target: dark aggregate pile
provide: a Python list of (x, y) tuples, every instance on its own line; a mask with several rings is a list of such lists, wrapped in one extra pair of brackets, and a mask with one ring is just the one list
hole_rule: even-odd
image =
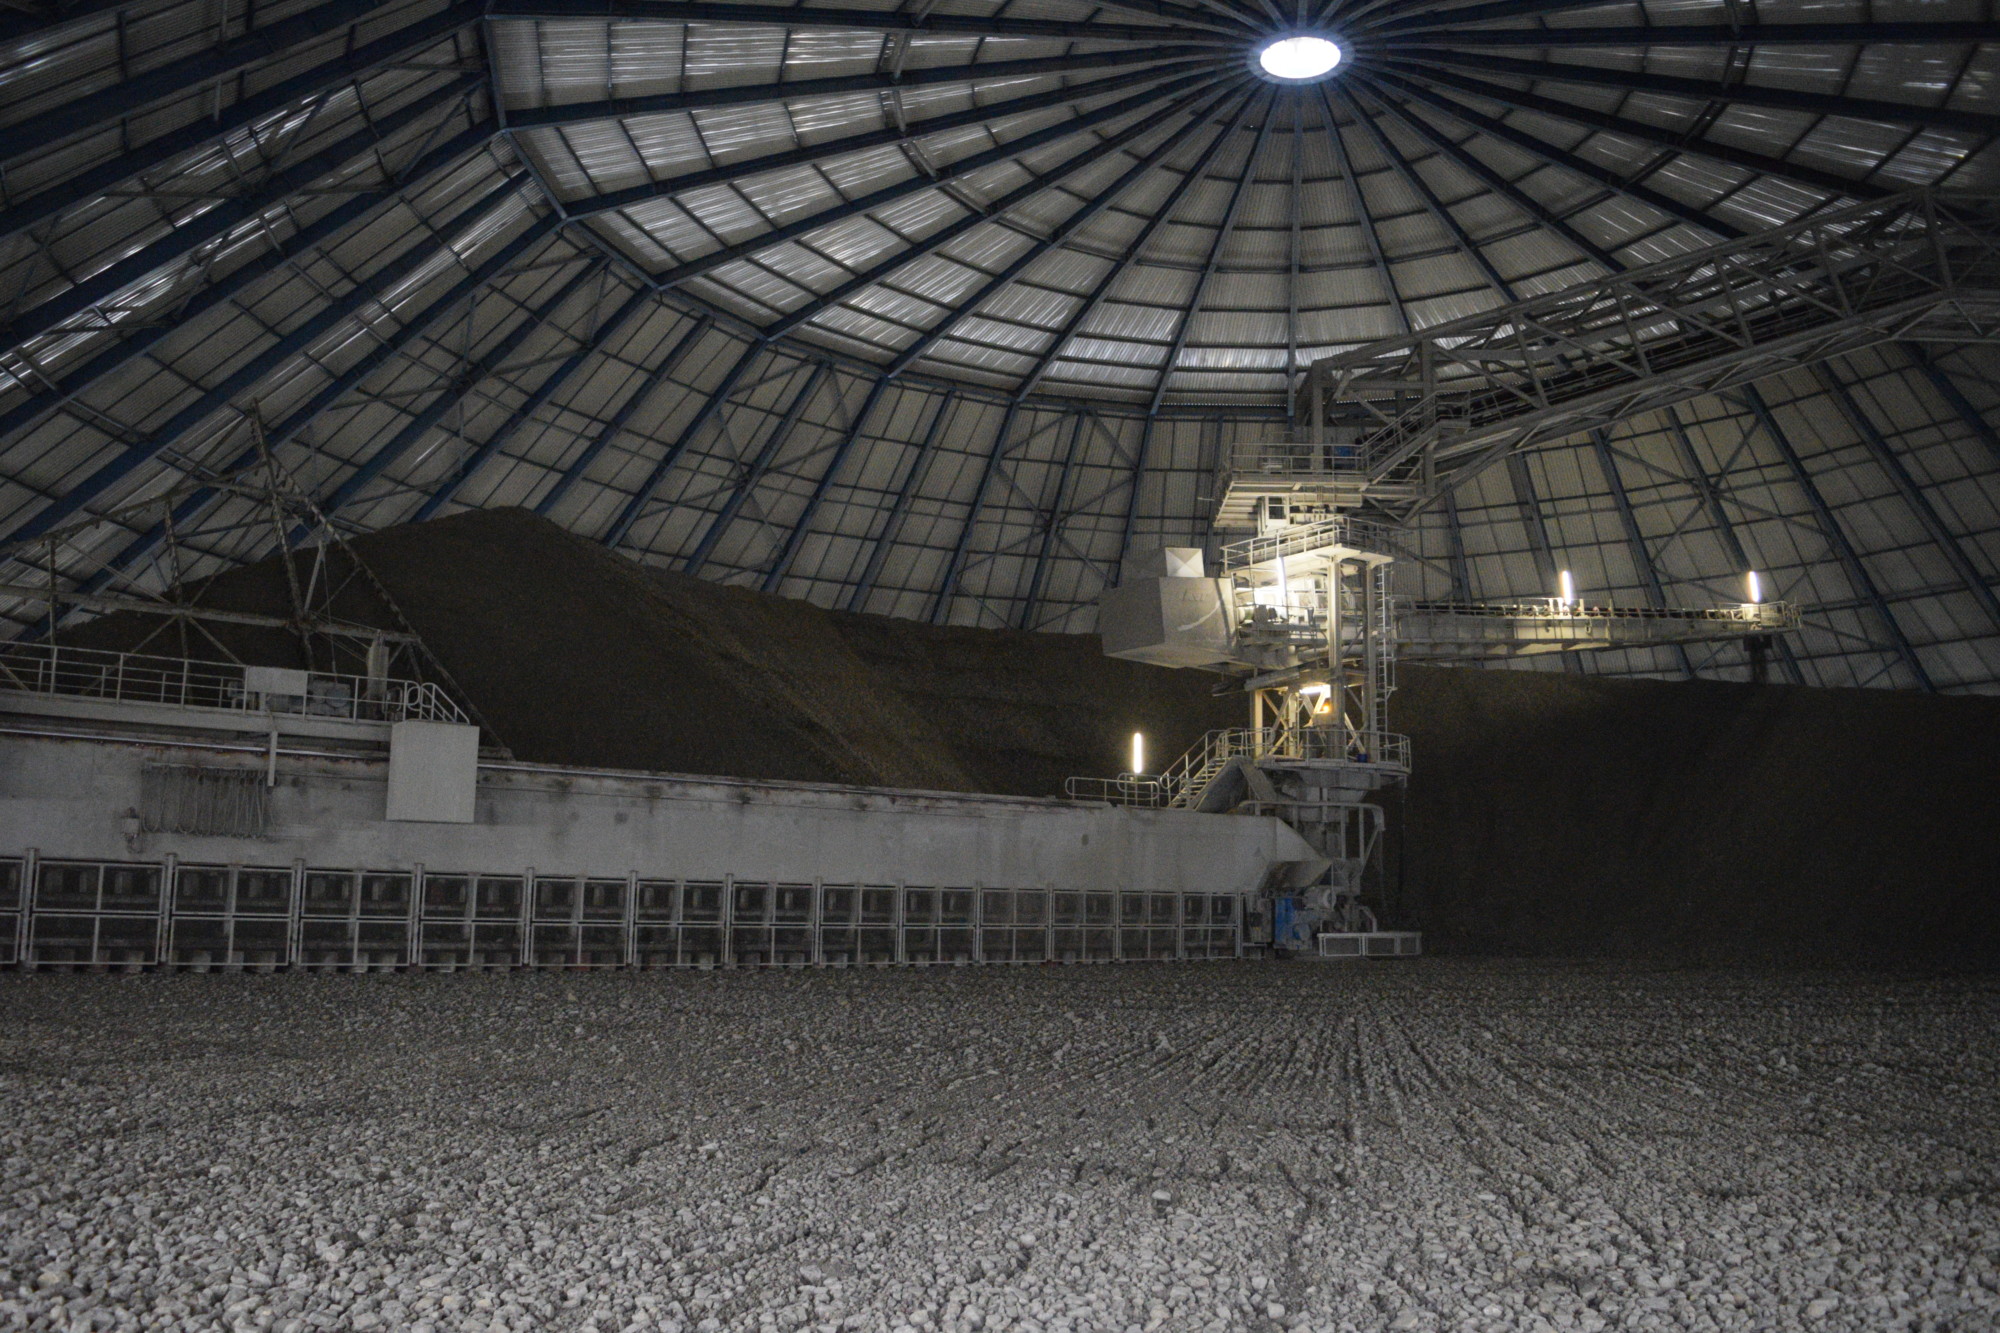
[(1015, 1333), (1714, 1330), (1985, 1330), (2000, 1326), (2000, 1108), (1994, 1039), (2000, 996), (1989, 981), (1428, 959), (1398, 965), (1210, 964), (753, 974), (0, 977), (0, 1327), (12, 1329), (526, 1330)]
[[(1403, 667), (1391, 722), (1414, 739), (1415, 775), (1407, 794), (1390, 796), (1395, 830), (1382, 894), (1394, 920), (1426, 929), (1433, 950), (1992, 966), (2000, 947), (2000, 700), (1747, 684), (1614, 681), (1562, 674)], [(356, 545), (492, 728), (518, 757), (539, 762), (1048, 796), (1071, 774), (1110, 775), (1123, 767), (1131, 732), (1145, 731), (1157, 762), (1175, 756), (1209, 728), (1246, 724), (1241, 695), (1213, 693), (1220, 678), (1105, 659), (1095, 638), (934, 626), (841, 613), (639, 566), (521, 510), (488, 510), (368, 535)], [(216, 605), (282, 611), (285, 580), (269, 562), (222, 576), (203, 594)], [(131, 643), (140, 627), (120, 616), (65, 633), (78, 642)], [(359, 621), (386, 623), (371, 591), (353, 582), (337, 608)], [(238, 634), (238, 647), (274, 663), (297, 651), (287, 639)]]

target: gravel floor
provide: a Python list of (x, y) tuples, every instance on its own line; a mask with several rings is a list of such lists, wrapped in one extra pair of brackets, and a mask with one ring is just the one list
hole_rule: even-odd
[(918, 1330), (1819, 1328), (1988, 1330), (2000, 1325), (2000, 1099), (1996, 1071), (2000, 982), (1431, 961), (1370, 966), (1241, 964), (800, 974), (289, 977), (0, 976), (0, 1328), (157, 1327), (627, 1329), (885, 1328)]

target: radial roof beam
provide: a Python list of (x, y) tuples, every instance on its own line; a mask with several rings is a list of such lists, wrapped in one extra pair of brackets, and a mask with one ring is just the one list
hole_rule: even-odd
[(1895, 192), (1890, 189), (1685, 133), (1668, 126), (1639, 121), (1392, 57), (1387, 62), (1416, 80), (1461, 91), (1506, 106), (1547, 115), (1589, 128), (1612, 133), (1679, 153), (1693, 154), (1860, 201), (1878, 200)]
[(889, 374), (899, 375), (921, 357), (963, 319), (972, 315), (987, 301), (1047, 253), (1066, 242), (1074, 233), (1115, 203), (1117, 199), (1188, 140), (1232, 94), (1233, 88), (1225, 88), (1207, 105), (1190, 112), (1189, 121), (1103, 190), (1094, 192), (1084, 204), (973, 293), (949, 306), (938, 320), (890, 363)]
[[(518, 196), (522, 183), (511, 178), (453, 218), (437, 234), (424, 239), (359, 282), (346, 294), (326, 302), (309, 318), (256, 356), (247, 359), (190, 405), (176, 413), (158, 429), (126, 447), (0, 539), (0, 549), (37, 538), (173, 446), (216, 412), (402, 281)], [(535, 221), (512, 245), (529, 243), (552, 228), (550, 220)]]
[(1963, 392), (1950, 376), (1920, 344), (1905, 342), (1898, 346), (1991, 454), (1995, 463), (2000, 466), (2000, 434)]
[[(1676, 409), (1668, 405), (1661, 412), (1668, 426), (1668, 435), (1681, 462), (1686, 480), (1709, 518), (1718, 539), (1737, 568), (1746, 574), (1758, 567), (1744, 546), (1726, 508), (1720, 483), (1707, 472)], [(1788, 678), (1795, 684), (1805, 684), (1802, 669), (1787, 637), (1780, 635), (1777, 639), (1777, 649)]]
[(411, 521), (423, 522), (452, 500), (460, 489), (506, 446), (516, 432), (558, 393), (579, 368), (645, 307), (653, 305), (657, 298), (649, 288), (640, 288), (578, 343), (578, 347), (549, 373), (497, 430), (468, 454), (462, 462), (442, 479), (414, 514)]
[(1534, 61), (1440, 49), (1425, 52), (1429, 61), (1522, 78), (1654, 93), (1697, 101), (1731, 103), (1889, 123), (1964, 130), (1985, 135), (2000, 134), (2000, 116), (1982, 112), (1850, 97), (1843, 95), (1736, 83), (1723, 85), (1695, 79), (1564, 62)]
[(1411, 333), (1414, 329), (1381, 241), (1372, 212), (1368, 206), (1329, 100), (1322, 89), (1322, 95), (1312, 99), (1318, 108), (1335, 164), (1368, 251), (1381, 279), (1384, 289), (1402, 332)]
[(1190, 189), (1203, 177), (1221, 149), (1239, 132), (1255, 99), (1255, 94), (1246, 95), (1229, 123), (1219, 131), (1142, 226), (1138, 234), (1110, 264), (1091, 291), (1058, 330), (1014, 395), (1016, 402), (1033, 392), (1075, 335), (1102, 304), (1115, 283), (1145, 249), (1158, 229), (1171, 218)]
[[(1400, 33), (1383, 45), (1398, 50), (1436, 46), (1508, 47), (1597, 47), (1627, 50), (1637, 47), (1926, 44), (2000, 43), (2000, 23), (1985, 21), (1950, 22), (1799, 23), (1723, 25), (1636, 25), (1627, 27), (1429, 28)], [(1369, 50), (1372, 44), (1365, 37), (1354, 42), (1357, 50)]]
[[(1560, 582), (1559, 567), (1546, 524), (1538, 489), (1534, 484), (1525, 453), (1515, 452), (1507, 456), (1506, 464), (1519, 515), (1543, 584), (1544, 595), (1553, 595)], [(1580, 657), (1574, 653), (1562, 653), (1563, 668), (1571, 674), (1580, 674), (1584, 668)]]
[(989, 451), (965, 519), (925, 618), (932, 625), (943, 623), (957, 588), (974, 529), (1022, 403), (1021, 397), (1017, 396), (1008, 401)]
[[(804, 306), (779, 318), (765, 330), (770, 337), (784, 336), (842, 302), (1011, 211), (1017, 205), (1056, 186), (1061, 181), (1126, 148), (1186, 111), (1206, 91), (1201, 90), (1132, 124), (1090, 148), (1067, 159), (971, 213), (894, 253), (891, 257), (859, 273)], [(1144, 109), (1152, 103), (1134, 101), (1127, 111)]]
[(1152, 440), (1157, 424), (1157, 417), (1149, 414), (1141, 419), (1139, 439), (1135, 445), (1117, 558), (1113, 568), (1113, 578), (1121, 583), (1135, 533), (1143, 479), (1150, 456)]
[(1922, 487), (1902, 459), (1853, 396), (1848, 387), (1824, 362), (1813, 367), (1816, 379), (1841, 412), (1967, 592), (1979, 606), (1995, 629), (2000, 631), (2000, 597), (1996, 597), (1993, 580), (1979, 571), (1960, 541), (1927, 498)]
[[(1472, 261), (1495, 291), (1509, 304), (1519, 299), (1513, 287), (1501, 274), (1403, 153), (1397, 148), (1384, 129), (1362, 109), (1359, 103), (1347, 89), (1341, 88), (1338, 94), (1346, 104), (1355, 122), (1364, 127), (1391, 166), (1420, 199), (1430, 214), (1457, 242), (1461, 251)], [(1321, 84), (1322, 96), (1330, 98), (1333, 94), (1329, 84)]]
[(39, 222), (106, 193), (136, 176), (156, 169), (206, 143), (258, 123), (303, 100), (337, 88), (443, 40), (478, 21), (478, 5), (460, 5), (434, 15), (236, 101), (218, 113), (156, 137), (0, 210), (0, 239), (14, 236)]
[(0, 348), (14, 348), (112, 296), (164, 266), (274, 208), (292, 203), (301, 191), (366, 154), (374, 153), (385, 141), (416, 124), (443, 105), (460, 100), (480, 87), (484, 80), (468, 77), (454, 80), (293, 165), (276, 170), (251, 191), (230, 198), (173, 226), (166, 235), (22, 312), (0, 330)]
[(557, 201), (564, 214), (574, 220), (763, 174), (849, 155), (878, 147), (903, 144), (940, 133), (973, 126), (984, 127), (1013, 116), (1109, 94), (1164, 79), (1173, 71), (1147, 69), (1051, 90), (881, 129), (814, 142), (803, 147), (744, 159), (619, 190)]
[(1543, 162), (1565, 170), (1666, 215), (1688, 223), (1724, 240), (1740, 239), (1746, 234), (1742, 228), (1717, 218), (1699, 208), (1637, 182), (1499, 120), (1484, 115), (1399, 76), (1379, 72), (1372, 76), (1376, 82), (1386, 83), (1473, 128), (1517, 147)]
[[(1663, 584), (1619, 471), (1607, 429), (1598, 426), (1589, 432), (1596, 459), (1617, 512), (1629, 559), (1653, 609), (1664, 610), (1668, 605)], [(1697, 674), (1685, 644), (1672, 645), (1684, 677), (1691, 679)]]
[(826, 497), (892, 380), (885, 375), (876, 379), (809, 496), (798, 517), (793, 523), (777, 556), (761, 583), (763, 592), (775, 592), (786, 576)]
[(1626, 266), (1610, 252), (1575, 228), (1449, 136), (1393, 99), (1370, 86), (1371, 92), (1377, 102), (1464, 169), (1514, 205), (1525, 217), (1562, 237), (1585, 257), (1594, 261), (1609, 273), (1622, 272)]
[(1215, 52), (1205, 46), (1171, 45), (1146, 50), (1081, 53), (1075, 55), (909, 69), (859, 75), (742, 85), (504, 111), (503, 118), (509, 130), (730, 106), (752, 105), (776, 101), (966, 83), (995, 83), (1038, 75), (1215, 59)]
[(403, 172), (401, 182), (391, 187), (356, 195), (284, 239), (280, 244), (227, 272), (177, 306), (172, 320), (159, 320), (134, 330), (43, 392), (25, 399), (0, 415), (0, 440), (45, 418), (104, 377), (264, 277), (283, 268), (368, 216), (383, 204), (402, 195), (408, 187), (452, 166), (490, 141), (493, 125), (478, 125), (432, 150)]
[(1149, 402), (1148, 415), (1157, 415), (1180, 357), (1191, 335), (1194, 322), (1199, 317), (1210, 284), (1219, 265), (1221, 255), (1238, 222), (1243, 201), (1256, 174), (1276, 108), (1277, 94), (1275, 88), (1266, 100), (1265, 109), (1243, 168), (1232, 188), (1230, 196), (1187, 304), (1178, 314), (1173, 338), (1165, 355)]
[(1041, 597), (1045, 576), (1057, 535), (1064, 519), (1063, 504), (1068, 493), (1083, 425), (1083, 412), (1072, 409), (1070, 428), (1053, 500), (1047, 511), (1040, 515), (1042, 531), (1041, 540), (1016, 628), (1027, 631), (1034, 627), (1034, 614)]
[(580, 19), (688, 24), (738, 24), (792, 28), (818, 28), (925, 35), (1048, 38), (1076, 41), (1184, 42), (1197, 41), (1242, 43), (1242, 28), (1190, 9), (1176, 15), (1173, 23), (1136, 25), (1102, 22), (937, 13), (927, 8), (890, 10), (718, 3), (695, 0), (494, 0), (486, 10), (493, 19)]
[[(878, 580), (881, 568), (902, 526), (904, 518), (932, 458), (945, 422), (955, 409), (958, 399), (956, 390), (949, 390), (939, 396), (938, 406), (921, 441), (912, 452), (895, 496), (870, 547), (868, 556), (843, 605), (844, 609), (851, 612), (863, 611), (868, 597)], [(773, 591), (767, 581), (765, 591)]]
[[(654, 276), (661, 289), (677, 285), (723, 265), (804, 236), (907, 197), (938, 188), (995, 165), (1014, 162), (1022, 153), (1078, 135), (1096, 126), (1138, 113), (1210, 76), (1198, 73), (1031, 133), (951, 163), (932, 175), (921, 173), (730, 246), (696, 257)], [(777, 337), (867, 282), (857, 279), (837, 290), (840, 296), (783, 317), (769, 333)], [(1104, 151), (1101, 147), (1057, 168), (1057, 174), (1033, 183), (1032, 194), (1065, 171), (1077, 169)], [(888, 267), (892, 268), (917, 257), (915, 250), (902, 251)], [(1127, 129), (1126, 138), (1136, 137), (1152, 127), (1143, 121)], [(974, 217), (965, 226), (985, 221), (985, 217)], [(1011, 204), (1021, 191), (1006, 196)], [(998, 202), (990, 210), (1003, 211)]]
[(654, 358), (652, 366), (613, 416), (565, 469), (551, 488), (534, 507), (535, 514), (547, 516), (582, 477), (593, 463), (650, 397), (681, 363), (712, 325), (713, 319), (705, 316), (691, 321), (668, 352)]
[(1915, 649), (1817, 485), (1791, 441), (1778, 424), (1756, 385), (1745, 385), (1741, 397), (1768, 438), (1776, 445), (1791, 475), (1814, 514), (1818, 526), (1841, 563), (1858, 598), (1872, 608), (1889, 639), (1895, 655), (1924, 692), (1935, 692), (1936, 688)]
[[(444, 391), (317, 503), (322, 517), (329, 521), (455, 410), (475, 388), (495, 373), (531, 335), (543, 327), (582, 286), (600, 271), (601, 261), (593, 259), (543, 303), (526, 313), (486, 354), (446, 381)], [(467, 283), (488, 281), (499, 272), (491, 259), (467, 278)], [(308, 530), (303, 528), (291, 534), (292, 545), (303, 539)], [(504, 249), (495, 259), (511, 258)]]
[(13, 41), (21, 37), (53, 29), (94, 16), (112, 12), (130, 5), (135, 0), (80, 0), (72, 4), (51, 3), (46, 5), (24, 4), (18, 10), (0, 15), (0, 41)]
[(1522, 17), (1533, 19), (1574, 9), (1603, 7), (1612, 0), (1491, 0), (1487, 3), (1455, 7), (1440, 7), (1428, 0), (1402, 0), (1369, 25), (1371, 32), (1380, 35), (1397, 34), (1450, 25), (1474, 25)]
[(290, 48), (358, 22), (386, 4), (389, 0), (337, 0), (277, 21), (230, 40), (0, 128), (0, 160), (10, 159), (119, 121), (152, 104), (189, 91), (281, 55)]
[[(606, 547), (614, 549), (621, 545), (644, 510), (651, 502), (665, 476), (720, 411), (754, 361), (765, 352), (769, 344), (766, 339), (758, 338), (749, 343), (719, 384), (706, 398), (672, 445), (656, 463), (640, 486), (629, 498), (600, 540)], [(634, 398), (634, 402), (643, 401), (661, 381), (656, 375)]]
[[(218, 476), (232, 476), (259, 462), (266, 450), (276, 450), (293, 441), (334, 405), (404, 351), (455, 306), (473, 288), (461, 282), (394, 329), (380, 334), (378, 344), (276, 425), (264, 431), (261, 443), (253, 444), (218, 470)], [(95, 591), (150, 552), (165, 536), (169, 526), (164, 521), (138, 537), (79, 586), (81, 591)], [(192, 521), (219, 492), (205, 486), (196, 490), (172, 510), (171, 524), (179, 529)], [(424, 258), (443, 249), (443, 243), (433, 244)]]
[(713, 517), (692, 552), (683, 563), (682, 572), (698, 578), (716, 546), (736, 518), (743, 506), (768, 472), (793, 432), (805, 408), (827, 378), (831, 368), (827, 361), (818, 361), (812, 365), (800, 389), (753, 459), (743, 466), (723, 506)]

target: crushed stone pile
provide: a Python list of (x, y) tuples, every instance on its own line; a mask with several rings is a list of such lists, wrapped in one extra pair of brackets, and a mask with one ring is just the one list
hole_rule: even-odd
[(2000, 1101), (1994, 1040), (2000, 997), (1983, 981), (1425, 959), (1402, 965), (1231, 964), (837, 973), (251, 977), (0, 976), (0, 1328), (506, 1330), (1112, 1333), (1149, 1329), (1297, 1331), (1707, 1329), (1972, 1330), (2000, 1325)]

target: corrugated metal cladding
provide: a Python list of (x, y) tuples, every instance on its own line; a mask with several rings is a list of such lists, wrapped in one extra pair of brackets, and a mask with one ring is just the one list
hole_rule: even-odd
[[(637, 557), (832, 605), (964, 623), (1087, 631), (1095, 598), (1135, 547), (1204, 540), (1210, 475), (1224, 447), (1282, 421), (1286, 382), (1301, 362), (1911, 184), (1990, 192), (2000, 123), (2000, 27), (1974, 2), (1333, 0), (1313, 18), (1348, 43), (1343, 71), (1317, 86), (1276, 86), (1252, 75), (1248, 53), (1272, 23), (1244, 0), (943, 0), (888, 9), (717, 6), (680, 0), (136, 0), (80, 0), (0, 16), (0, 529), (6, 581), (94, 587), (115, 570), (163, 580), (147, 531), (164, 495), (207, 569), (262, 555), (271, 536), (213, 481), (256, 457), (255, 433), (338, 520), (364, 530), (470, 506), (523, 505)], [(1618, 602), (1735, 600), (1746, 566), (1811, 611), (1788, 671), (1810, 684), (2000, 690), (1999, 361), (1991, 348), (1890, 344), (1548, 447), (1467, 481), (1407, 533), (1406, 592), (1491, 598), (1547, 593), (1545, 547), (1594, 596)], [(1740, 674), (1730, 653), (1602, 655), (1586, 668), (1613, 674)], [(0, 599), (19, 632), (36, 604)]]

